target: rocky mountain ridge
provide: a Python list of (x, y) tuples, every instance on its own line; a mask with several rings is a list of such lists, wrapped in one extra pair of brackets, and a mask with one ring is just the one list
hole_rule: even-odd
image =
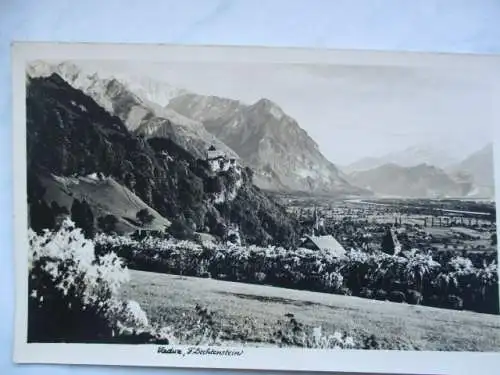
[[(162, 217), (175, 223), (180, 221), (184, 228), (212, 234), (221, 237), (228, 226), (238, 226), (244, 242), (260, 244), (273, 243), (291, 247), (297, 238), (298, 224), (288, 215), (284, 209), (253, 185), (251, 170), (230, 166), (221, 170), (213, 170), (206, 160), (198, 159), (170, 139), (157, 137), (147, 139), (131, 132), (118, 116), (113, 116), (90, 97), (81, 91), (74, 88), (57, 74), (42, 78), (27, 78), (27, 156), (29, 181), (28, 192), (29, 200), (33, 202), (37, 185), (44, 176), (56, 176), (62, 178), (77, 178), (96, 175), (106, 176), (125, 188), (118, 190), (131, 192)], [(87, 202), (103, 201), (96, 198)], [(97, 213), (99, 207), (90, 207)], [(90, 188), (86, 194), (93, 194)], [(71, 184), (66, 187), (71, 190)]]
[[(167, 94), (160, 96), (161, 84), (147, 79), (146, 84), (140, 85), (144, 80), (125, 79), (123, 75), (116, 75), (88, 70), (70, 62), (65, 62), (54, 64), (38, 61), (29, 65), (27, 70), (30, 77), (46, 77), (54, 73), (58, 74), (72, 86), (94, 99), (98, 104), (111, 114), (120, 118), (130, 131), (149, 137), (162, 137), (170, 139), (188, 151), (197, 158), (204, 158), (207, 147), (214, 145), (232, 157), (238, 158), (236, 153), (207, 131), (201, 123), (188, 118), (151, 100), (167, 101), (177, 94), (185, 93), (185, 90), (176, 90), (167, 85), (166, 88)], [(148, 91), (156, 84), (155, 91)]]
[(294, 119), (289, 116), (276, 104), (269, 99), (263, 98), (250, 105), (235, 100), (218, 97), (193, 94), (185, 94), (172, 99), (167, 107), (185, 116), (202, 123), (208, 131), (236, 152), (243, 161), (255, 171), (255, 181), (259, 187), (270, 190), (304, 192), (315, 194), (341, 195), (352, 195), (367, 194), (368, 192), (349, 183), (335, 165), (324, 157), (315, 141), (304, 131)]

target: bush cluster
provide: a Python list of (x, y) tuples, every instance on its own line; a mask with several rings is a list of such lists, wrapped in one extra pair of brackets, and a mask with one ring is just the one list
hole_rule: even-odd
[(93, 242), (85, 238), (81, 230), (76, 228), (70, 219), (65, 219), (58, 230), (53, 232), (47, 230), (39, 234), (29, 229), (29, 257), (28, 342), (102, 342), (125, 343), (168, 342), (169, 338), (151, 326), (145, 313), (136, 301), (123, 301), (118, 298), (119, 288), (129, 280), (128, 270), (123, 265), (120, 259), (113, 251), (96, 257)]
[[(120, 300), (118, 292), (121, 286), (129, 280), (128, 270), (114, 252), (99, 253), (95, 251), (93, 242), (85, 238), (81, 230), (76, 228), (70, 219), (65, 219), (57, 231), (45, 231), (39, 234), (29, 230), (29, 305), (28, 342), (65, 342), (142, 344), (146, 343), (163, 344), (182, 344), (212, 346), (224, 345), (224, 337), (219, 325), (215, 320), (213, 312), (202, 306), (196, 304), (194, 311), (176, 325), (167, 327), (156, 327), (149, 320), (146, 313), (137, 302)], [(320, 328), (316, 328), (312, 333), (300, 324), (300, 332), (296, 331), (293, 319), (280, 329), (281, 341), (274, 343), (296, 346), (321, 347), (354, 347), (355, 343), (351, 337), (337, 333), (332, 336), (323, 334)], [(187, 263), (179, 267), (193, 273), (195, 269), (192, 263)], [(187, 247), (189, 242), (183, 242), (182, 246)], [(104, 237), (96, 237), (102, 242)]]
[(498, 281), (497, 266), (495, 262), (478, 267), (466, 258), (456, 256), (443, 265), (435, 261), (431, 255), (414, 251), (406, 257), (393, 256), (382, 253), (369, 254), (355, 250), (348, 251), (346, 258), (335, 258), (327, 251), (316, 251), (305, 249), (289, 250), (279, 247), (240, 246), (233, 244), (201, 244), (190, 241), (167, 240), (150, 237), (137, 241), (124, 237), (100, 235), (96, 238), (96, 247), (101, 253), (114, 252), (125, 258), (129, 267), (147, 271), (213, 278), (242, 282), (264, 284), (290, 288), (356, 296), (375, 299), (456, 309), (465, 309), (480, 312), (498, 314)]

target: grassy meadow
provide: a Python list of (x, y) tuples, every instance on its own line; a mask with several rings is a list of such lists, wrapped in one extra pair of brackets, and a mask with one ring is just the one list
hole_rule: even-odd
[(296, 290), (265, 286), (131, 270), (131, 281), (122, 288), (122, 297), (136, 301), (142, 306), (153, 324), (176, 327), (180, 334), (195, 321), (200, 322), (197, 306), (208, 306), (211, 312), (209, 324), (225, 343), (244, 344), (252, 346), (302, 346), (294, 338), (298, 329), (310, 333), (319, 326), (325, 334), (337, 332), (346, 333), (354, 338), (357, 348), (366, 349), (473, 351), (497, 351), (500, 347), (500, 320), (498, 316), (464, 311), (459, 311), (365, 299), (355, 297)]

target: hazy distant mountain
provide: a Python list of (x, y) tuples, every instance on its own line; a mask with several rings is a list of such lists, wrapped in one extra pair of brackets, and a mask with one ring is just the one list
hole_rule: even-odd
[(444, 149), (430, 145), (417, 145), (405, 149), (401, 151), (391, 152), (385, 155), (378, 157), (366, 157), (354, 162), (344, 167), (343, 170), (348, 173), (367, 170), (379, 167), (385, 164), (395, 164), (404, 167), (410, 167), (424, 164), (433, 165), (439, 168), (446, 168), (458, 162), (457, 159), (449, 155)]
[(132, 77), (117, 75), (119, 78), (110, 75), (111, 73), (86, 69), (69, 62), (52, 65), (39, 60), (28, 67), (28, 74), (33, 77), (46, 77), (55, 72), (75, 88), (80, 90), (91, 97), (101, 106), (111, 114), (120, 118), (130, 130), (148, 137), (165, 137), (172, 140), (198, 158), (205, 158), (205, 150), (212, 144), (234, 157), (238, 156), (234, 152), (208, 132), (201, 123), (185, 117), (171, 109), (165, 108), (162, 104), (168, 103), (172, 97), (185, 93), (185, 90), (178, 90), (167, 84), (156, 82), (148, 78)]
[(474, 184), (474, 190), (472, 193), (474, 196), (493, 197), (495, 189), (494, 186), (494, 159), (493, 144), (490, 143), (481, 149), (473, 153), (459, 163), (456, 164), (449, 168), (450, 173), (461, 173), (470, 176)]
[(384, 164), (384, 165), (365, 171), (355, 172), (349, 175), (349, 180), (353, 183), (361, 187), (369, 189), (379, 195), (399, 197), (419, 198), (456, 197), (461, 197), (468, 194), (472, 188), (471, 184), (468, 180), (459, 181), (451, 177), (441, 169), (427, 164), (422, 164), (411, 167), (404, 167), (394, 164)]
[(341, 167), (344, 172), (348, 174), (355, 172), (368, 170), (379, 167), (390, 162), (386, 160), (382, 157), (364, 157), (350, 164)]
[(177, 97), (171, 100), (168, 107), (185, 116), (203, 123), (207, 130), (236, 152), (255, 171), (254, 180), (259, 187), (272, 190), (287, 190), (323, 194), (360, 194), (363, 190), (353, 186), (343, 178), (337, 167), (325, 158), (319, 150), (318, 146), (298, 124), (295, 120), (286, 114), (278, 105), (267, 99), (262, 99), (251, 105), (246, 105), (238, 101), (218, 97), (189, 94)]

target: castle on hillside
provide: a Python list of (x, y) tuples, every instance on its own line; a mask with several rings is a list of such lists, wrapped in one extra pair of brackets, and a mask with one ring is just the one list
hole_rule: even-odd
[(217, 160), (222, 160), (226, 158), (226, 156), (224, 152), (216, 149), (214, 145), (211, 145), (208, 149), (206, 153), (206, 160), (210, 162), (210, 161)]
[(209, 164), (212, 171), (216, 172), (223, 171), (227, 171), (231, 167), (236, 165), (236, 159), (231, 157), (229, 159), (223, 151), (216, 149), (214, 145), (211, 145), (208, 149), (206, 153), (206, 160)]

